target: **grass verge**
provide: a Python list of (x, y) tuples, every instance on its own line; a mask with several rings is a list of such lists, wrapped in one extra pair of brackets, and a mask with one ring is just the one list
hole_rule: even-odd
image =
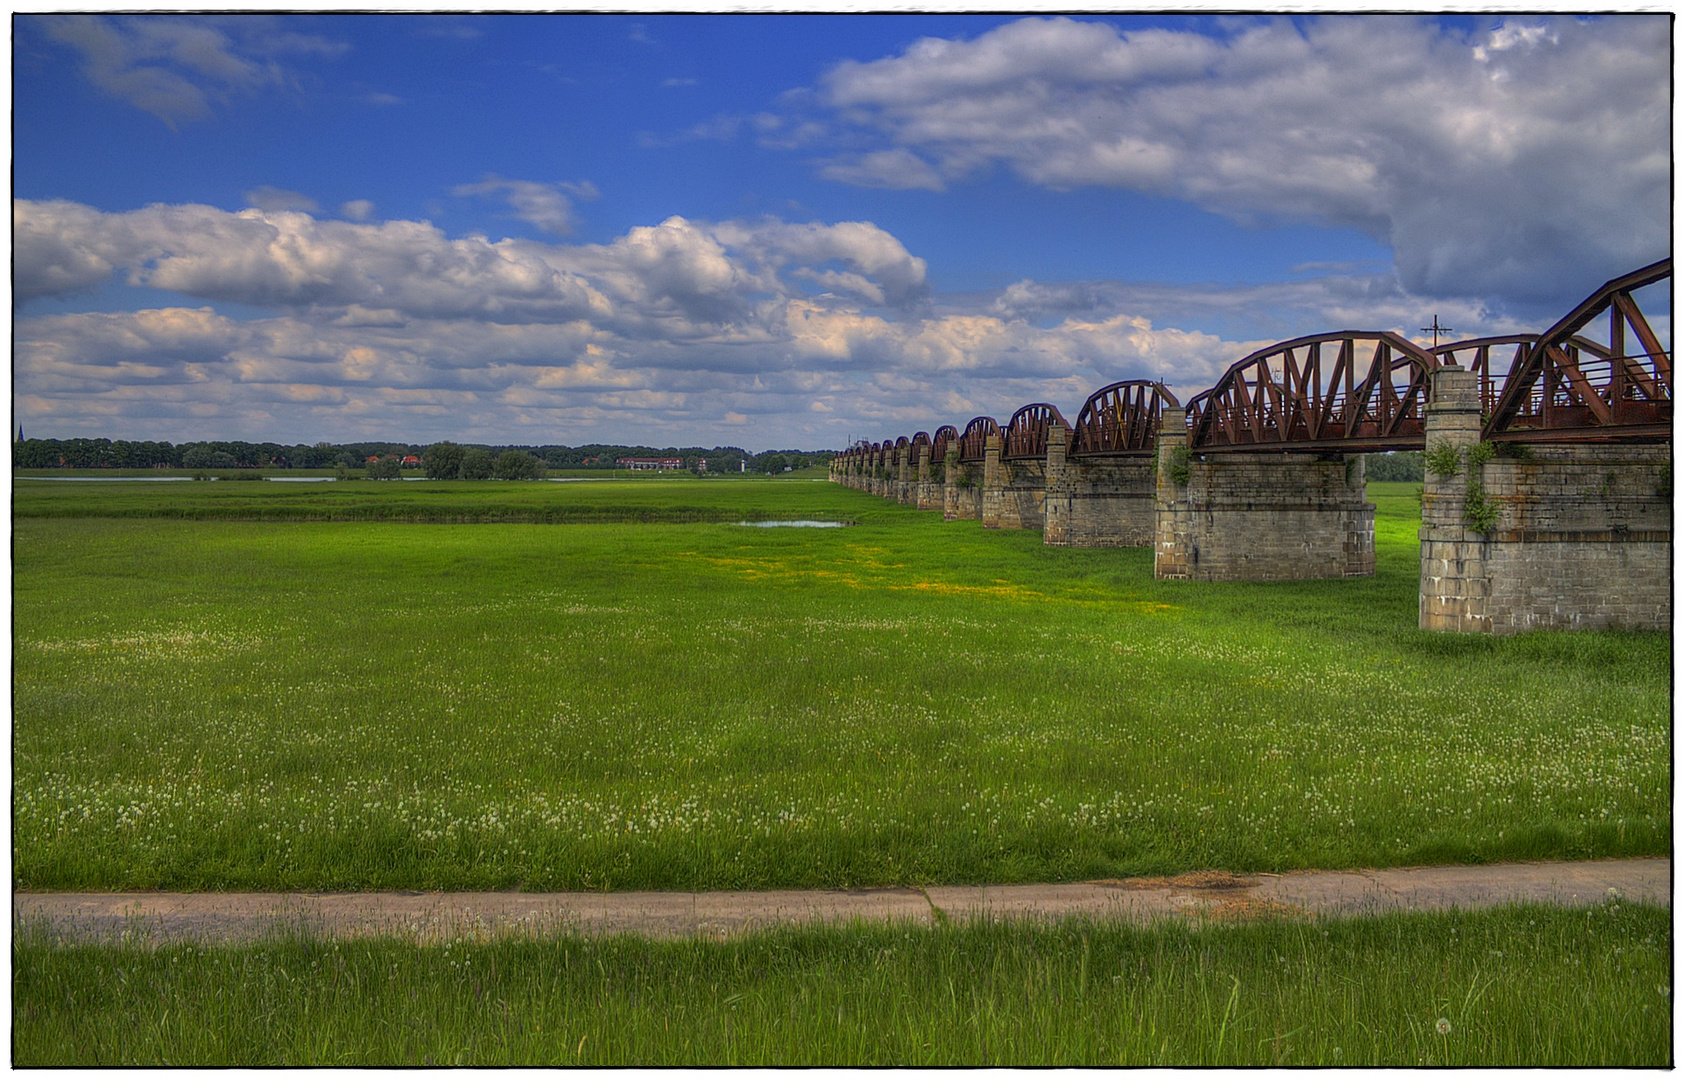
[(1588, 910), (1518, 907), (1475, 912), (1142, 927), (1084, 920), (784, 929), (722, 941), (659, 942), (627, 937), (465, 940), (420, 947), (390, 939), (334, 942), (295, 936), (231, 947), (65, 944), (34, 926), (14, 940), (13, 1063), (19, 1066), (787, 1065), (1666, 1066), (1671, 1063), (1670, 912), (1613, 901)]

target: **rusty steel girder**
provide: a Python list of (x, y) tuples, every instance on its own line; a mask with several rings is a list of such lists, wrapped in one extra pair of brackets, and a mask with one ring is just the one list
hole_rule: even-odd
[(931, 436), (926, 432), (920, 431), (913, 436), (910, 442), (909, 447), (912, 452), (912, 456), (915, 464), (918, 458), (918, 452), (921, 447), (927, 447), (931, 446)]
[(1482, 416), (1490, 416), (1507, 378), (1524, 364), (1528, 353), (1538, 340), (1538, 334), (1517, 334), (1466, 340), (1442, 345), (1434, 350), (1434, 356), (1441, 365), (1456, 365), (1478, 374)]
[(985, 416), (977, 416), (969, 422), (959, 440), (959, 460), (965, 462), (978, 462), (984, 460), (987, 438), (999, 434), (999, 427), (992, 418)]
[[(1439, 346), (1433, 353), (1441, 365), (1454, 364), (1478, 374), (1482, 417), (1492, 416), (1507, 379), (1523, 368), (1529, 352), (1541, 338), (1539, 334), (1514, 334), (1462, 341)], [(1572, 338), (1574, 348), (1606, 360), (1610, 355), (1607, 347), (1583, 337)]]
[(1424, 412), (1436, 359), (1423, 349), (1392, 331), (1344, 331), (1300, 338), (1270, 346), (1233, 364), (1213, 388), (1193, 398), (1187, 406), (1191, 449), (1202, 451), (1249, 450), (1340, 450), (1358, 452), (1420, 448), (1424, 438)]
[(1022, 407), (1014, 413), (1004, 431), (1003, 458), (1008, 460), (1045, 459), (1050, 430), (1056, 426), (1068, 432), (1071, 427), (1056, 407), (1043, 401)]
[[(1504, 442), (1535, 441), (1661, 441), (1671, 438), (1671, 358), (1632, 293), (1672, 277), (1670, 257), (1607, 282), (1539, 338), (1505, 382), (1483, 425), (1482, 439)], [(1606, 314), (1607, 341), (1598, 341), (1581, 333)]]
[(956, 428), (951, 425), (944, 425), (936, 429), (931, 441), (933, 462), (939, 462), (944, 461), (949, 444), (958, 442), (960, 436)]
[(1110, 384), (1091, 395), (1080, 411), (1075, 427), (1070, 453), (1072, 457), (1115, 456), (1145, 456), (1155, 452), (1156, 436), (1162, 417), (1167, 411), (1180, 410), (1181, 404), (1162, 383), (1145, 380), (1128, 380)]

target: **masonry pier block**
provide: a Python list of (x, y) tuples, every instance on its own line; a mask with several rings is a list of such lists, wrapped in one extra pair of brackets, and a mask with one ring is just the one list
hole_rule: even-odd
[(1067, 456), (1070, 436), (1067, 429), (1056, 426), (1049, 431), (1045, 469), (1045, 491), (1043, 505), (1043, 522), (1044, 544), (1055, 546), (1069, 546), (1071, 503), (1070, 477)]
[(1210, 581), (1267, 581), (1361, 576), (1374, 573), (1374, 505), (1366, 501), (1363, 459), (1361, 455), (1233, 452), (1189, 453), (1186, 430), (1173, 417), (1160, 432), (1155, 524), (1155, 577)]
[(916, 507), (921, 510), (941, 510), (943, 506), (942, 485), (933, 481), (933, 467), (931, 459), (931, 448), (927, 445), (921, 445), (919, 451), (916, 496)]
[(1001, 461), (1000, 481), (996, 503), (996, 516), (993, 528), (1044, 530), (1044, 504), (1047, 486), (1045, 461), (1021, 458)]
[(1478, 452), (1481, 428), (1475, 373), (1444, 367), (1435, 373), (1434, 399), (1427, 412), (1426, 441), (1430, 462), (1438, 446), (1458, 451), (1457, 471), (1445, 475), (1429, 468), (1424, 475), (1419, 624), (1424, 629), (1505, 634), (1532, 629), (1621, 628), (1663, 630), (1671, 627), (1671, 446), (1667, 443), (1551, 443), (1497, 444)]
[(1154, 544), (1156, 517), (1156, 460), (1151, 456), (1072, 458), (1061, 461), (1059, 477), (1052, 475), (1053, 451), (1051, 447), (1044, 539), (1047, 544), (1080, 547), (1142, 547)]
[(1001, 509), (1005, 496), (1006, 479), (1002, 459), (1003, 439), (998, 435), (989, 435), (985, 443), (985, 457), (982, 470), (981, 513), (982, 528), (995, 529), (1001, 528)]
[(896, 481), (891, 494), (896, 501), (902, 504), (912, 504), (916, 502), (915, 472), (916, 464), (912, 459), (912, 451), (910, 447), (901, 447), (896, 452), (897, 462)]
[(943, 503), (944, 521), (963, 520), (977, 520), (981, 518), (981, 463), (960, 462), (957, 448), (950, 447), (944, 462)]

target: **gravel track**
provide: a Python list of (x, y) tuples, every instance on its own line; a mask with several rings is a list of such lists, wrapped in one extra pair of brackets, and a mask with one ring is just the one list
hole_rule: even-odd
[(1048, 884), (764, 892), (476, 893), (14, 893), (14, 926), (45, 922), (58, 934), (77, 940), (107, 940), (125, 935), (155, 941), (248, 942), (280, 931), (343, 937), (390, 935), (421, 941), (510, 933), (632, 933), (656, 937), (721, 937), (776, 925), (828, 922), (911, 920), (922, 924), (974, 918), (1056, 918), (1073, 915), (1144, 922), (1168, 918), (1235, 919), (1277, 914), (1311, 916), (1485, 907), (1518, 901), (1588, 906), (1616, 899), (1671, 905), (1671, 859), (1641, 859), (1244, 875), (1209, 870), (1172, 877)]

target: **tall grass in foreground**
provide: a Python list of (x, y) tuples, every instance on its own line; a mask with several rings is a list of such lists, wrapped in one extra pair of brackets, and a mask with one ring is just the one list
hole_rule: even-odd
[[(1538, 633), (1499, 640), (1416, 631), (1417, 545), (1409, 487), (1376, 488), (1378, 574), (1366, 580), (1221, 585), (1153, 580), (1150, 551), (1045, 548), (1038, 533), (987, 531), (821, 482), (524, 485), (534, 513), (665, 514), (685, 498), (713, 516), (858, 519), (848, 530), (746, 529), (724, 524), (547, 525), (188, 521), (206, 498), (297, 500), (288, 485), (226, 484), (275, 492), (202, 494), (223, 485), (67, 485), (40, 497), (80, 514), (14, 520), (14, 881), (21, 889), (742, 888), (1064, 880), (1218, 867), (1238, 871), (1666, 853), (1671, 848), (1670, 634)], [(482, 513), (500, 495), (409, 485), (292, 485), (359, 489), (345, 512)], [(116, 498), (139, 518), (98, 516)]]
[(1480, 912), (1224, 925), (1163, 924), (1149, 928), (1091, 921), (786, 929), (726, 941), (563, 938), (450, 943), (429, 948), (388, 940), (333, 942), (298, 936), (238, 947), (57, 945), (38, 927), (14, 939), (13, 1062), (16, 1066), (260, 1065), (1037, 1065), (1666, 1066), (1672, 1063), (1669, 911), (1611, 902), (1590, 910), (1525, 907)]

